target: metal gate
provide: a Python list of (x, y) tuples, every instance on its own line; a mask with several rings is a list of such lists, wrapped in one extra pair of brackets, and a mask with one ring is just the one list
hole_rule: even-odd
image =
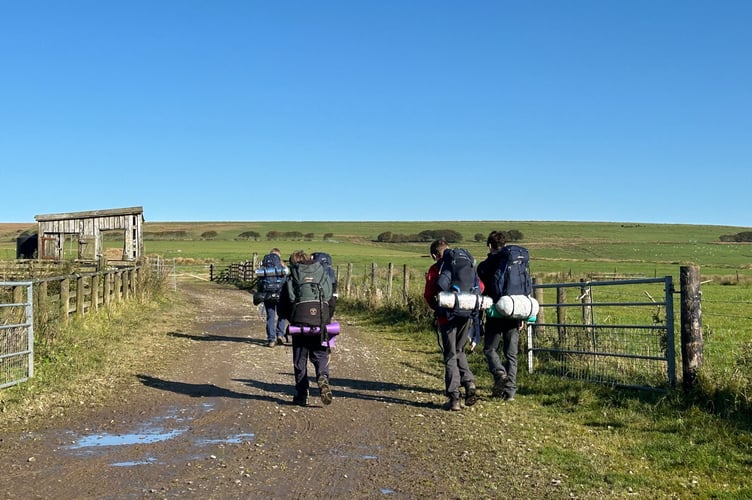
[(5, 388), (26, 381), (33, 376), (33, 347), (34, 343), (33, 326), (33, 287), (32, 282), (0, 282), (0, 389)]
[(535, 322), (528, 323), (527, 338), (528, 370), (613, 385), (651, 389), (674, 387), (676, 382), (676, 370), (674, 337), (673, 284), (670, 275), (662, 278), (603, 281), (583, 281), (578, 283), (534, 284), (535, 294), (541, 306)]

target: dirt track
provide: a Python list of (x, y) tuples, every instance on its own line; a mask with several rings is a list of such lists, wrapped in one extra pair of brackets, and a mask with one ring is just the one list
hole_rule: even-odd
[(306, 409), (291, 405), (292, 383), (290, 346), (265, 347), (262, 319), (253, 313), (249, 295), (231, 287), (185, 286), (201, 310), (191, 331), (172, 333), (176, 340), (191, 339), (190, 357), (167, 371), (170, 375), (158, 377), (148, 373), (135, 374), (135, 389), (126, 389), (122, 400), (108, 402), (99, 410), (69, 417), (70, 422), (53, 422), (49, 428), (20, 435), (0, 435), (2, 490), (6, 498), (135, 498), (143, 497), (266, 498), (416, 496), (432, 480), (410, 465), (412, 458), (400, 449), (400, 422), (407, 404), (413, 413), (422, 411), (414, 393), (424, 393), (425, 405), (434, 409), (441, 397), (430, 389), (383, 383), (379, 380), (378, 353), (371, 352), (352, 331), (342, 334), (332, 355), (333, 404), (324, 408), (314, 391)]
[[(346, 324), (332, 354), (331, 367), (334, 403), (323, 407), (314, 391), (306, 408), (292, 406), (292, 366), (290, 346), (266, 347), (263, 321), (252, 308), (249, 293), (212, 284), (180, 285), (199, 309), (190, 330), (170, 333), (175, 342), (189, 343), (188, 354), (179, 362), (150, 373), (136, 373), (117, 399), (52, 420), (45, 428), (20, 434), (0, 433), (0, 486), (5, 498), (378, 498), (464, 498), (463, 482), (484, 480), (479, 477), (466, 477), (462, 463), (474, 453), (457, 447), (455, 434), (466, 428), (470, 411), (451, 414), (440, 409), (443, 402), (440, 359), (434, 367), (415, 368), (401, 365), (353, 326)], [(496, 486), (489, 484), (487, 498), (495, 497)], [(416, 426), (426, 430), (416, 434)]]

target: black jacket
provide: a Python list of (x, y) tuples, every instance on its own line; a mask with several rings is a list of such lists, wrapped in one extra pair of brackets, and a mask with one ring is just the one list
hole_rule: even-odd
[(498, 301), (500, 297), (496, 292), (494, 284), (494, 275), (500, 264), (502, 257), (501, 248), (494, 250), (487, 255), (487, 258), (478, 265), (477, 270), (478, 275), (484, 286), (484, 295), (490, 296), (494, 302)]

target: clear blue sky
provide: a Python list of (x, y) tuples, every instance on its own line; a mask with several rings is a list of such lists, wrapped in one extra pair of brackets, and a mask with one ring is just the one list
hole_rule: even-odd
[(0, 0), (0, 166), (3, 198), (0, 222), (32, 222), (37, 214), (143, 206), (146, 221), (268, 221), (325, 220), (375, 221), (492, 220), (597, 221), (752, 226), (752, 0), (635, 0), (477, 1), (409, 0), (275, 1), (169, 0)]

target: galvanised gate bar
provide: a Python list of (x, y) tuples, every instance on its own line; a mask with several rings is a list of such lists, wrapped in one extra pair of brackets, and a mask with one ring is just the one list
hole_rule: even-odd
[(540, 304), (540, 310), (535, 322), (528, 323), (527, 338), (528, 370), (613, 385), (652, 389), (674, 387), (676, 383), (676, 371), (674, 330), (673, 283), (670, 275), (662, 278), (603, 281), (582, 281), (578, 283), (534, 284), (534, 293)]

